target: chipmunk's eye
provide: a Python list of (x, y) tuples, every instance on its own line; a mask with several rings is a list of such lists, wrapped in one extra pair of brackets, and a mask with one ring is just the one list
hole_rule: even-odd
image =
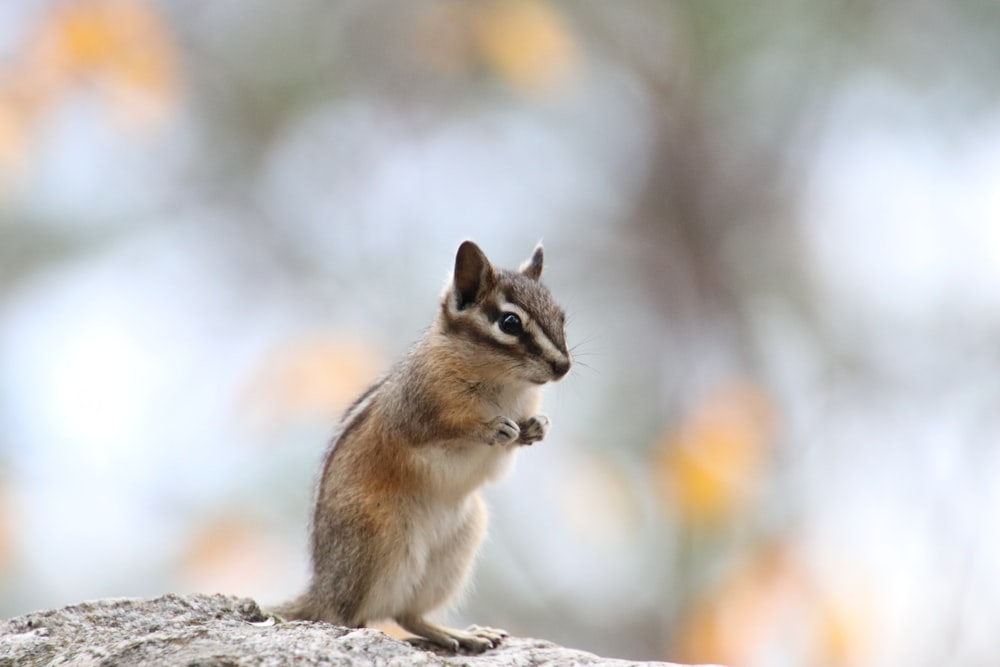
[(521, 319), (515, 313), (504, 313), (500, 315), (499, 324), (501, 331), (510, 335), (519, 335), (523, 330)]

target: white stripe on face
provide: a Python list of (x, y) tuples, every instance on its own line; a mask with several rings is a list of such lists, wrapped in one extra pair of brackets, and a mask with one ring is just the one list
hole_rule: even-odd
[(559, 362), (566, 361), (568, 357), (553, 343), (541, 328), (535, 322), (530, 321), (526, 328), (541, 348), (546, 359), (551, 362)]
[[(520, 318), (524, 329), (540, 347), (546, 360), (553, 362), (562, 362), (568, 359), (567, 355), (560, 350), (549, 338), (541, 327), (520, 307), (513, 303), (505, 302), (499, 305), (502, 321), (503, 313), (513, 313)], [(517, 340), (517, 335), (508, 334), (499, 329), (499, 320), (493, 328), (502, 336), (502, 340)]]

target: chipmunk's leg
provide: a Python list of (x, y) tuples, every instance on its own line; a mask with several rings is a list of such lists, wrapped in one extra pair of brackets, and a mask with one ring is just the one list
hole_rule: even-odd
[(469, 501), (450, 539), (434, 546), (428, 555), (428, 563), (420, 582), (408, 604), (397, 612), (394, 619), (405, 630), (452, 650), (460, 648), (473, 652), (481, 652), (498, 644), (506, 632), (473, 626), (464, 631), (440, 626), (425, 620), (425, 614), (446, 604), (448, 600), (459, 594), (465, 582), (477, 548), (485, 533), (487, 519), (485, 506), (479, 495), (474, 495)]
[(404, 629), (443, 647), (456, 651), (460, 648), (475, 653), (480, 653), (499, 644), (506, 633), (505, 631), (471, 625), (466, 631), (449, 628), (432, 623), (419, 616), (404, 616), (394, 619)]
[(548, 417), (544, 415), (535, 415), (519, 423), (519, 435), (517, 442), (524, 445), (530, 445), (543, 439), (547, 433), (550, 427), (550, 421)]

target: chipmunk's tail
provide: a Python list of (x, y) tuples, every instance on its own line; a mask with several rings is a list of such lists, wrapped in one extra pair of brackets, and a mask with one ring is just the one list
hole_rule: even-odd
[(297, 597), (282, 604), (269, 609), (265, 612), (278, 617), (278, 621), (313, 620), (317, 620), (313, 612), (309, 594), (303, 593)]

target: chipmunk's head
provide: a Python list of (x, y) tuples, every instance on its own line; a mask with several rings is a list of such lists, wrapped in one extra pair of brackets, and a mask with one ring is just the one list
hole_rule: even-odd
[(572, 362), (565, 340), (565, 314), (553, 299), (549, 291), (540, 281), (544, 259), (541, 243), (536, 247), (531, 257), (516, 271), (494, 267), (476, 244), (465, 240), (458, 249), (453, 277), (445, 293), (441, 308), (441, 331), (462, 342), (465, 348), (474, 351), (477, 364), (486, 373), (497, 371), (538, 385), (561, 379), (569, 371)]

